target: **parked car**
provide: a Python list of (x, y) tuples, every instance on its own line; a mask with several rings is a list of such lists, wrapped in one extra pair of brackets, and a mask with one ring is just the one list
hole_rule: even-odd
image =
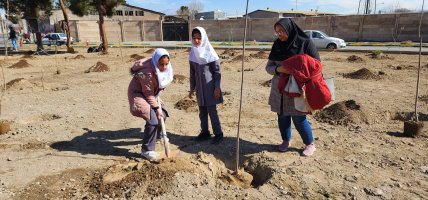
[(332, 50), (333, 49), (341, 48), (345, 48), (346, 46), (346, 44), (344, 40), (342, 39), (333, 37), (329, 37), (328, 35), (321, 31), (315, 30), (304, 30), (305, 34), (313, 41), (317, 48), (323, 49), (324, 48)]
[[(59, 46), (67, 43), (67, 34), (63, 33), (47, 33), (42, 39), (43, 46), (44, 45), (49, 45), (47, 46), (53, 45), (57, 45)], [(71, 36), (70, 38), (71, 44), (75, 43), (74, 42), (74, 40)]]

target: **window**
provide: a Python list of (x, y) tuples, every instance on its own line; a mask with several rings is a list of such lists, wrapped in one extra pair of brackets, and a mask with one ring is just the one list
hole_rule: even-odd
[(125, 11), (125, 16), (133, 16), (133, 11)]
[(322, 38), (322, 35), (321, 34), (317, 32), (313, 32), (312, 35), (313, 38)]
[(116, 15), (121, 16), (123, 16), (123, 11), (121, 10), (117, 10), (116, 13)]
[(136, 12), (135, 15), (138, 16), (144, 16), (144, 11), (134, 11)]

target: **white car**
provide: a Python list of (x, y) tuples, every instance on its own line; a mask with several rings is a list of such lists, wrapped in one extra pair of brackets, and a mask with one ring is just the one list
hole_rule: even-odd
[[(43, 46), (44, 45), (49, 45), (47, 46), (53, 45), (57, 45), (59, 46), (67, 43), (67, 34), (63, 33), (47, 33), (42, 39)], [(71, 44), (75, 43), (74, 42), (73, 38), (71, 36), (70, 38)]]
[(345, 48), (346, 46), (346, 42), (342, 39), (333, 37), (329, 37), (328, 35), (321, 31), (315, 30), (304, 30), (305, 34), (312, 40), (316, 47), (322, 49), (324, 48), (332, 50), (332, 49)]

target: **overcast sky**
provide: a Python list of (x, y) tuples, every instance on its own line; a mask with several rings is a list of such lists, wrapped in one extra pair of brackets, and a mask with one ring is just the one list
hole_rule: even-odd
[[(284, 10), (296, 9), (296, 1), (297, 3), (297, 10), (306, 10), (317, 9), (323, 12), (334, 12), (340, 14), (357, 14), (358, 8), (359, 0), (280, 0), (249, 0), (249, 12), (259, 9)], [(168, 15), (174, 15), (181, 6), (188, 6), (192, 0), (126, 0), (128, 4), (129, 4), (164, 13)], [(241, 15), (245, 13), (246, 0), (199, 0), (203, 5), (203, 11), (207, 11), (220, 10), (225, 11), (227, 16), (234, 15)], [(392, 10), (396, 8), (406, 8), (412, 10), (420, 10), (422, 5), (422, 0), (376, 0), (377, 10)], [(373, 6), (375, 1), (371, 0)], [(366, 1), (362, 0), (362, 4)]]

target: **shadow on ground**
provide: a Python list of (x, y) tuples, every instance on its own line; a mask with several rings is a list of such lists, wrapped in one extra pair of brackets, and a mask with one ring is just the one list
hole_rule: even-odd
[[(142, 132), (141, 128), (134, 128), (132, 129), (128, 129), (112, 131), (92, 131), (88, 129), (84, 129), (87, 131), (82, 135), (76, 137), (69, 141), (60, 141), (50, 144), (51, 148), (61, 151), (71, 151), (80, 153), (84, 155), (89, 154), (112, 156), (123, 156), (129, 158), (138, 158), (142, 156), (135, 152), (129, 152), (132, 146), (141, 144)], [(206, 141), (198, 142), (195, 141), (193, 136), (184, 136), (169, 132), (168, 135), (172, 149), (176, 148), (181, 151), (191, 154), (197, 154), (198, 152), (202, 152), (213, 155), (218, 159), (224, 162), (227, 168), (233, 169), (236, 164), (236, 137), (225, 137), (223, 142), (217, 145), (210, 144), (210, 140)], [(272, 152), (277, 152), (277, 145), (271, 144), (260, 144), (240, 139), (240, 163), (242, 164), (246, 157), (263, 151)], [(300, 150), (295, 148), (290, 148), (289, 152), (300, 152)], [(157, 150), (164, 148), (161, 143), (157, 143)]]

